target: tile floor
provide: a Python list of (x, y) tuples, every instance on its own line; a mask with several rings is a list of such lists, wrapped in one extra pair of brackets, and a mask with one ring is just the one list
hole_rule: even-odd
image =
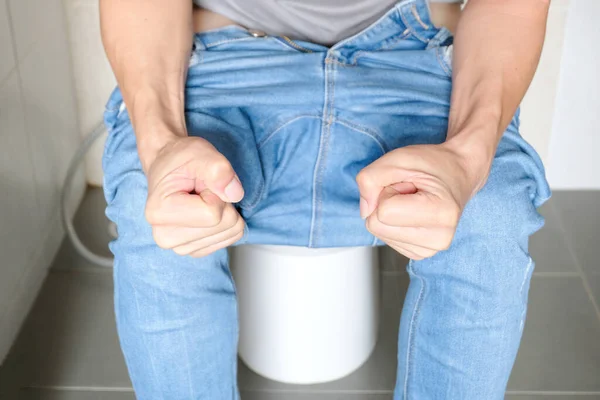
[[(547, 226), (532, 238), (531, 251), (537, 263), (530, 294), (530, 309), (522, 346), (510, 381), (506, 398), (510, 400), (555, 400), (600, 399), (600, 249), (600, 192), (559, 192), (541, 209), (547, 220)], [(69, 243), (65, 242), (55, 260), (46, 282), (12, 350), (0, 371), (0, 400), (133, 400), (134, 396), (119, 347), (113, 320), (111, 270), (97, 270), (76, 255)], [(381, 251), (383, 294), (382, 325), (378, 344), (372, 356), (360, 369), (349, 376), (331, 383), (307, 386), (288, 385), (266, 380), (240, 365), (239, 382), (244, 400), (391, 400), (395, 371), (396, 337), (403, 295), (409, 281), (403, 268), (406, 261), (384, 247)], [(109, 239), (103, 214), (104, 201), (99, 189), (91, 189), (78, 213), (77, 224), (80, 232), (93, 251), (107, 253), (106, 243)]]

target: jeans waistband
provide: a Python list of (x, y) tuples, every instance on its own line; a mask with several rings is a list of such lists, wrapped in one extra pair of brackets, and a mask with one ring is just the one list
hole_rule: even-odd
[(262, 40), (266, 37), (273, 37), (281, 39), (295, 47), (294, 43), (298, 45), (298, 49), (303, 49), (313, 52), (319, 52), (353, 50), (379, 50), (393, 48), (394, 43), (409, 35), (421, 41), (427, 46), (433, 45), (432, 41), (438, 43), (450, 37), (450, 33), (444, 28), (440, 29), (436, 28), (431, 20), (428, 0), (401, 0), (376, 22), (357, 34), (339, 42), (330, 48), (321, 45), (298, 41), (293, 41), (289, 38), (265, 35), (257, 37), (255, 32), (233, 25), (206, 32), (197, 33), (195, 37), (195, 47), (204, 50), (224, 44), (243, 41)]

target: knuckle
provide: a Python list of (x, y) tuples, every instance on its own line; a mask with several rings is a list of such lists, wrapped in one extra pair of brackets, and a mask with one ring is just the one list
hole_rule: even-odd
[(228, 160), (224, 156), (220, 156), (210, 163), (207, 169), (207, 173), (211, 179), (217, 179), (230, 174), (233, 174), (233, 170)]
[(165, 235), (163, 230), (155, 228), (153, 228), (152, 231), (154, 240), (159, 247), (164, 249), (168, 249), (172, 247), (172, 244), (171, 244), (167, 235)]
[(220, 224), (223, 218), (223, 213), (221, 209), (215, 208), (207, 208), (205, 213), (204, 214), (202, 224), (203, 226), (212, 227), (216, 226)]
[(395, 208), (388, 202), (384, 201), (379, 204), (377, 212), (378, 218), (383, 222), (389, 221), (393, 218), (395, 210)]
[(150, 225), (154, 225), (160, 223), (160, 213), (158, 209), (151, 203), (149, 202), (146, 207), (145, 210), (145, 217), (147, 221)]
[(367, 168), (360, 170), (356, 177), (356, 181), (359, 187), (359, 188), (363, 188), (369, 184), (371, 180), (370, 173), (368, 169), (368, 167), (365, 167)]
[(453, 228), (457, 226), (460, 216), (460, 209), (457, 204), (452, 203), (452, 204), (445, 207), (441, 210), (439, 216), (440, 222), (442, 226), (447, 227)]
[(244, 220), (240, 217), (238, 217), (238, 219), (235, 225), (234, 224), (234, 229), (239, 233), (243, 235), (245, 226), (245, 224)]
[(447, 235), (446, 235), (440, 240), (439, 249), (440, 250), (448, 250), (450, 247), (452, 243), (453, 237), (453, 235), (449, 234)]
[(368, 217), (365, 222), (366, 229), (367, 229), (371, 234), (376, 235), (376, 231), (375, 222), (373, 221), (373, 217)]
[(239, 232), (234, 236), (232, 237), (228, 244), (228, 245), (236, 242), (240, 240), (243, 236), (243, 230)]

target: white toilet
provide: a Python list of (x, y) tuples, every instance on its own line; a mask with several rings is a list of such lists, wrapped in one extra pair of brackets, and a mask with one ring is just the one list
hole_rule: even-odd
[(240, 329), (239, 356), (253, 371), (270, 379), (293, 384), (311, 384), (335, 380), (352, 373), (366, 361), (374, 348), (377, 339), (379, 316), (379, 276), (376, 247), (317, 249), (282, 246), (247, 245), (231, 248), (231, 268), (237, 287)]

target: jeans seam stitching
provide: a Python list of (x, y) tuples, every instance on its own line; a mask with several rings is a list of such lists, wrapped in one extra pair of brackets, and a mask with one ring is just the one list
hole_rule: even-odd
[[(151, 353), (145, 336), (146, 335), (141, 335), (143, 339), (142, 340), (144, 344), (145, 349), (148, 354), (152, 368), (153, 376), (155, 384), (157, 383), (156, 377), (158, 376), (156, 369), (154, 357), (152, 355), (152, 351)], [(132, 291), (134, 295), (136, 307), (137, 315), (138, 313), (138, 319), (140, 316), (140, 309), (137, 289), (136, 289), (135, 285), (132, 285)], [(165, 400), (164, 399), (164, 397), (161, 392), (161, 399)]]
[(415, 4), (413, 3), (411, 7), (411, 11), (417, 21), (424, 29), (429, 30), (430, 28), (430, 26), (423, 21), (420, 16), (417, 9)]
[(304, 115), (299, 115), (292, 118), (281, 124), (257, 144), (257, 147), (259, 150), (278, 133), (281, 129), (285, 127), (289, 124), (303, 118), (312, 118), (319, 119), (323, 118), (320, 116), (309, 114), (302, 114)]
[(375, 132), (370, 131), (369, 129), (365, 127), (346, 120), (336, 119), (336, 122), (340, 124), (367, 136), (373, 139), (377, 143), (381, 150), (385, 154), (388, 150), (388, 146), (384, 144), (384, 142), (380, 135)]
[(257, 193), (247, 205), (244, 205), (240, 204), (240, 208), (241, 208), (246, 211), (251, 211), (258, 204), (264, 193), (266, 185), (265, 186), (264, 179), (260, 181), (260, 185), (259, 189)]
[(319, 187), (321, 180), (322, 169), (326, 154), (326, 139), (328, 139), (328, 133), (331, 127), (331, 123), (330, 118), (332, 101), (334, 89), (334, 84), (333, 73), (335, 64), (325, 62), (325, 82), (324, 105), (321, 128), (321, 135), (319, 145), (319, 149), (316, 160), (312, 186), (313, 190), (313, 207), (309, 237), (309, 247), (313, 247), (318, 238), (318, 221), (321, 211), (321, 204)]
[(441, 53), (443, 48), (441, 47), (437, 47), (436, 50), (436, 56), (437, 60), (441, 67), (448, 76), (449, 77), (453, 76), (452, 75), (452, 71), (443, 59)]
[(214, 47), (225, 44), (241, 41), (246, 41), (256, 39), (253, 37), (242, 37), (240, 38), (230, 39), (214, 42), (207, 44), (203, 45), (207, 50)]
[(405, 10), (407, 6), (408, 8), (408, 3), (405, 7), (400, 9), (399, 12), (400, 17), (404, 23), (414, 36), (420, 40), (425, 43), (428, 43), (428, 40), (424, 38), (419, 34), (416, 31), (413, 27), (412, 24), (409, 24), (404, 14), (404, 8)]
[(404, 392), (404, 398), (408, 400), (408, 383), (409, 379), (414, 342), (414, 336), (413, 338), (414, 329), (419, 312), (424, 291), (425, 291), (425, 282), (423, 278), (416, 274), (412, 267), (413, 261), (411, 260), (408, 265), (408, 268), (411, 273), (421, 281), (421, 288), (418, 295), (413, 311), (409, 325), (408, 330), (407, 347), (406, 364), (406, 368), (403, 392)]

